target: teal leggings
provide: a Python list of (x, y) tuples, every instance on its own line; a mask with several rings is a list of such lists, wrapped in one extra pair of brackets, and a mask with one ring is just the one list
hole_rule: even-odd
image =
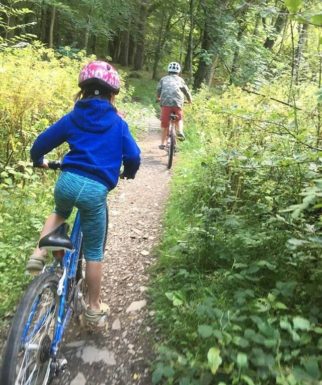
[(56, 184), (54, 193), (55, 203), (55, 208), (54, 212), (66, 219), (70, 216), (73, 207), (77, 207), (79, 211), (81, 227), (83, 234), (83, 249), (85, 260), (99, 262), (103, 259), (104, 251), (104, 243), (107, 231), (107, 204), (106, 199), (108, 191), (107, 187), (100, 183), (85, 177), (69, 172), (61, 172)]

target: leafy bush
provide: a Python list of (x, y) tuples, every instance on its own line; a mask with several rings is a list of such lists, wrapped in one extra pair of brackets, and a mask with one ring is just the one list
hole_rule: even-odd
[[(162, 336), (153, 377), (153, 383), (189, 385), (194, 384), (266, 384), (296, 385), (303, 384), (319, 384), (321, 376), (322, 338), (320, 303), (321, 305), (321, 183), (319, 177), (322, 167), (319, 153), (309, 148), (315, 146), (316, 140), (313, 121), (304, 110), (298, 110), (295, 123), (294, 109), (264, 99), (258, 103), (258, 96), (247, 94), (237, 88), (231, 88), (218, 97), (205, 90), (195, 97), (192, 111), (187, 110), (188, 138), (175, 178), (165, 223), (165, 233), (151, 294)], [(284, 100), (286, 90), (277, 86), (269, 91), (278, 99)], [(306, 100), (308, 94), (303, 91), (301, 104), (312, 111), (316, 106)], [(303, 185), (308, 186), (302, 194)]]
[[(85, 63), (93, 58), (86, 58), (81, 51), (73, 51), (71, 55), (62, 55), (44, 47), (37, 42), (24, 48), (7, 48), (0, 52), (0, 81), (1, 85), (0, 104), (0, 123), (1, 127), (0, 140), (0, 318), (11, 312), (29, 278), (25, 274), (25, 263), (36, 243), (45, 217), (51, 212), (53, 205), (52, 189), (56, 175), (52, 172), (33, 170), (29, 161), (29, 149), (38, 134), (72, 108), (74, 96), (77, 91), (77, 82), (79, 70)], [(123, 80), (123, 86), (117, 98), (117, 107), (124, 112), (135, 134), (145, 116), (152, 113), (152, 109), (131, 102), (131, 90), (125, 89)], [(49, 155), (50, 159), (59, 159), (67, 149), (63, 146)], [(122, 79), (126, 79), (126, 71), (120, 71)]]

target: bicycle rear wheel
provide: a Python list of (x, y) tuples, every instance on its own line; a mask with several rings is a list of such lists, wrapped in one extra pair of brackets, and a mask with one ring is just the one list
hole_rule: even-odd
[(3, 363), (1, 372), (0, 383), (8, 385), (45, 385), (49, 383), (52, 378), (50, 349), (54, 331), (58, 303), (57, 290), (59, 278), (52, 273), (48, 272), (40, 275), (36, 278), (32, 282), (26, 291), (18, 307), (12, 323), (3, 357)]
[(175, 150), (175, 137), (173, 129), (170, 129), (168, 145), (168, 159), (167, 168), (170, 169), (171, 169), (173, 162), (173, 158)]

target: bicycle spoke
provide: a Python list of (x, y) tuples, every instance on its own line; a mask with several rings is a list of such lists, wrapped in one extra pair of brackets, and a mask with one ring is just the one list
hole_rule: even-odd
[[(28, 340), (33, 338), (33, 336), (38, 334), (41, 330), (47, 321), (48, 319), (48, 315), (53, 312), (54, 309), (56, 304), (55, 305), (55, 300), (53, 297), (51, 301), (47, 300), (47, 304), (46, 303), (45, 304), (41, 304), (41, 309), (37, 309), (39, 310), (38, 320), (40, 317), (40, 319), (34, 326), (32, 331), (28, 337), (27, 341), (24, 341), (24, 343), (28, 343), (29, 344)], [(47, 305), (50, 303), (50, 308), (46, 310)], [(37, 312), (35, 312), (32, 318), (33, 318), (37, 315)], [(31, 318), (30, 323), (30, 327), (32, 323), (32, 319)], [(39, 298), (39, 303), (41, 300), (41, 298)], [(42, 316), (42, 312), (44, 313)], [(42, 296), (43, 295), (39, 296), (42, 297)]]
[(51, 360), (49, 358), (43, 362), (40, 361), (40, 354), (46, 354), (46, 350), (44, 353), (40, 350), (44, 349), (43, 340), (47, 336), (52, 339), (54, 331), (54, 323), (57, 305), (55, 301), (55, 294), (50, 288), (46, 288), (37, 298), (32, 307), (31, 315), (28, 319), (20, 351), (17, 364), (18, 373), (15, 385), (39, 385), (46, 384), (48, 381), (50, 373), (50, 364)]
[[(18, 374), (17, 379), (15, 383), (15, 385), (19, 385), (23, 384), (26, 385), (31, 384), (30, 380), (31, 381), (33, 377), (33, 375), (36, 369), (36, 362), (32, 371), (29, 376), (28, 376), (28, 370), (31, 366), (32, 362), (30, 365), (26, 367), (24, 371), (21, 370), (25, 367), (23, 366), (21, 366), (21, 368)], [(27, 376), (29, 377), (27, 378), (26, 378)]]

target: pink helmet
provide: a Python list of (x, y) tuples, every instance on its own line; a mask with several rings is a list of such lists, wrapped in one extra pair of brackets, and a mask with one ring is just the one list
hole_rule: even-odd
[(79, 86), (82, 88), (86, 86), (86, 85), (99, 84), (106, 87), (112, 89), (116, 93), (118, 93), (120, 88), (120, 79), (118, 74), (114, 67), (108, 63), (104, 61), (92, 61), (83, 68), (80, 73), (79, 78)]

